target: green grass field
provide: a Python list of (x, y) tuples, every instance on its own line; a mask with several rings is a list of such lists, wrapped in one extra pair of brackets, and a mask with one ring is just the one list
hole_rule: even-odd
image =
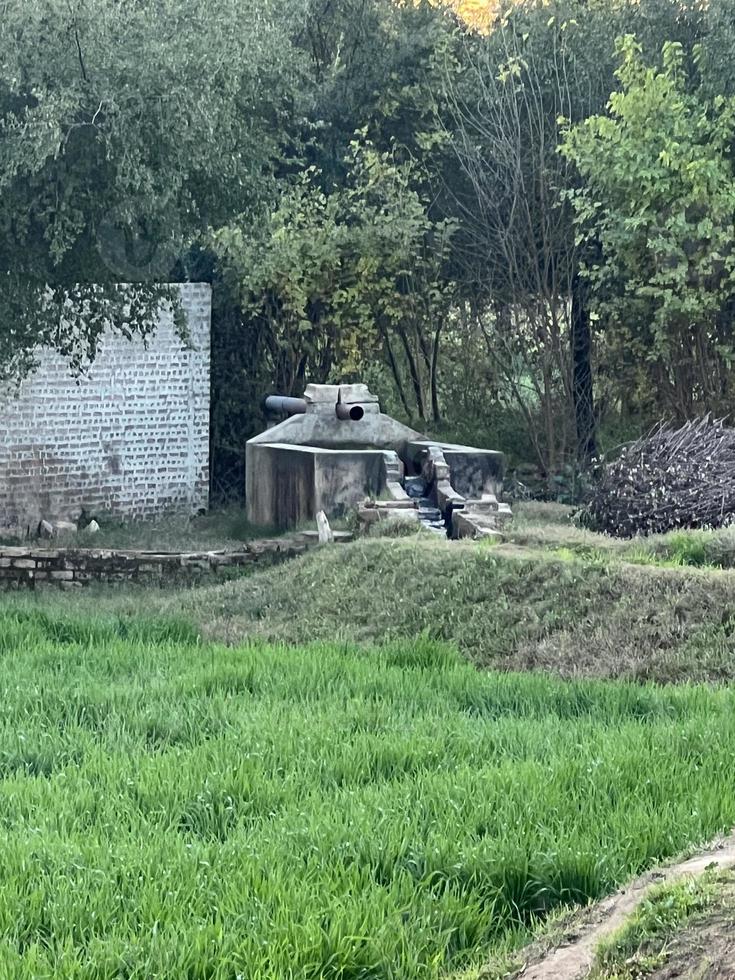
[(133, 618), (86, 619), (5, 604), (0, 609), (0, 650), (3, 659), (0, 716), (0, 978), (120, 978), (409, 980), (450, 975), (526, 938), (538, 920), (558, 905), (598, 896), (655, 861), (703, 841), (735, 821), (735, 691), (686, 686), (665, 688), (480, 672), (448, 649), (422, 640), (373, 649), (336, 645), (228, 648), (201, 643), (187, 624)]

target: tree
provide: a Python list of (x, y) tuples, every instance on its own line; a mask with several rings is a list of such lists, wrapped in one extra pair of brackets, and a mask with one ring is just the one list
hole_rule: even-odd
[(427, 130), (433, 129), (432, 102), (442, 78), (442, 65), (446, 49), (455, 43), (455, 22), (426, 0), (405, 3), (400, 0), (307, 0), (307, 15), (301, 29), (295, 35), (295, 46), (307, 59), (309, 77), (303, 101), (307, 108), (304, 137), (306, 158), (322, 172), (326, 186), (344, 183), (347, 173), (349, 147), (357, 131), (363, 131), (380, 152), (399, 149), (406, 156), (422, 162), (428, 174), (427, 148), (423, 140)]
[(735, 0), (718, 0), (717, 4), (708, 4), (704, 7), (699, 35), (699, 55), (696, 65), (701, 81), (703, 91), (711, 98), (721, 95), (728, 96), (735, 95), (735, 75), (732, 70), (733, 48), (735, 44)]
[(354, 275), (342, 265), (350, 242), (350, 234), (341, 217), (342, 203), (337, 195), (326, 195), (317, 184), (318, 173), (312, 167), (283, 189), (274, 208), (255, 217), (244, 216), (216, 232), (211, 243), (220, 260), (223, 279), (237, 300), (244, 321), (242, 332), (253, 339), (253, 362), (264, 366), (269, 383), (282, 393), (293, 394), (302, 390), (307, 380), (326, 382), (336, 362), (345, 362), (355, 347), (351, 329), (344, 320), (353, 300)]
[(441, 418), (439, 383), (442, 340), (456, 296), (456, 286), (449, 266), (456, 223), (450, 219), (431, 217), (431, 200), (418, 190), (425, 182), (421, 168), (410, 162), (398, 164), (390, 152), (381, 153), (356, 141), (351, 148), (351, 168), (355, 183), (347, 190), (348, 224), (356, 230), (355, 268), (358, 286), (358, 300), (364, 329), (375, 331), (404, 410), (409, 417), (438, 422)]
[[(282, 147), (278, 131), (281, 98), (288, 89), (294, 65), (283, 42), (289, 30), (271, 0), (222, 0), (214, 18), (204, 6), (176, 0), (33, 0), (0, 3), (0, 238), (0, 374), (29, 366), (29, 353), (36, 343), (49, 343), (71, 355), (78, 366), (91, 354), (108, 319), (142, 330), (150, 326), (162, 294), (155, 282), (165, 281), (187, 241), (210, 223), (217, 223), (261, 197)], [(132, 293), (116, 286), (130, 281), (140, 284)]]
[(629, 34), (619, 41), (620, 66), (616, 74), (622, 89), (610, 95), (608, 110), (566, 130), (563, 155), (577, 167), (585, 183), (569, 194), (575, 210), (579, 241), (594, 246), (600, 256), (583, 267), (602, 336), (621, 377), (642, 378), (664, 408), (679, 418), (691, 417), (696, 411), (728, 411), (731, 397), (733, 350), (731, 318), (735, 296), (735, 251), (733, 247), (735, 204), (735, 175), (730, 151), (735, 133), (735, 99), (718, 96), (712, 99), (690, 87), (682, 44), (669, 42), (663, 48), (663, 68), (647, 67), (637, 40)]
[(219, 256), (223, 279), (236, 297), (243, 316), (237, 343), (247, 334), (254, 346), (255, 360), (266, 363), (266, 375), (284, 394), (300, 392), (306, 382), (355, 375), (376, 357), (384, 356), (407, 414), (422, 419), (439, 417), (438, 370), (441, 336), (451, 300), (451, 286), (441, 276), (452, 228), (448, 223), (430, 220), (425, 200), (412, 188), (411, 165), (396, 163), (390, 153), (381, 153), (363, 138), (350, 148), (349, 183), (326, 194), (320, 186), (324, 176), (313, 167), (284, 188), (275, 207), (255, 221), (248, 215), (215, 233), (211, 244)]
[[(456, 202), (461, 224), (461, 252), (468, 297), (486, 337), (487, 353), (503, 376), (508, 396), (523, 414), (544, 471), (552, 478), (568, 456), (589, 457), (594, 450), (595, 421), (592, 390), (591, 347), (586, 310), (577, 272), (578, 258), (571, 216), (562, 194), (573, 180), (572, 166), (557, 154), (559, 115), (584, 116), (599, 87), (598, 74), (604, 71), (604, 56), (593, 57), (580, 3), (560, 3), (542, 8), (534, 3), (510, 9), (487, 39), (468, 39), (464, 54), (465, 67), (452, 87), (451, 115), (447, 129), (465, 180), (456, 186)], [(587, 50), (582, 49), (582, 31), (587, 39)], [(605, 50), (598, 33), (594, 41)]]
[(585, 463), (595, 454), (598, 420), (607, 404), (608, 385), (590, 318), (589, 285), (580, 272), (588, 245), (576, 241), (572, 209), (565, 192), (575, 187), (580, 177), (572, 163), (558, 154), (561, 115), (576, 123), (603, 110), (615, 79), (615, 38), (632, 25), (648, 46), (663, 35), (691, 46), (702, 30), (702, 5), (676, 0), (568, 0), (508, 0), (500, 5), (488, 36), (465, 34), (446, 70), (445, 85), (450, 94), (448, 109), (436, 113), (459, 162), (447, 191), (448, 213), (456, 215), (460, 227), (455, 240), (456, 273), (461, 291), (486, 337), (488, 357), (504, 380), (500, 390), (509, 407), (521, 412), (543, 469), (551, 476), (569, 458)]

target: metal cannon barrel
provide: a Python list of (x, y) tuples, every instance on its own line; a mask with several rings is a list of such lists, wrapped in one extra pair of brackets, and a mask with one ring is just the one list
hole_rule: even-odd
[(305, 413), (307, 404), (304, 399), (294, 397), (277, 395), (270, 395), (265, 400), (265, 409), (270, 412), (277, 414), (285, 414), (292, 415)]
[(337, 419), (347, 421), (358, 421), (362, 419), (364, 415), (364, 408), (358, 404), (353, 404), (349, 405), (338, 401), (335, 407)]
[[(279, 395), (271, 395), (266, 398), (264, 404), (266, 411), (275, 414), (284, 414), (288, 415), (305, 414), (307, 407), (306, 399)], [(364, 416), (364, 407), (358, 404), (348, 404), (337, 402), (335, 406), (335, 412), (338, 419), (345, 421), (360, 421)]]

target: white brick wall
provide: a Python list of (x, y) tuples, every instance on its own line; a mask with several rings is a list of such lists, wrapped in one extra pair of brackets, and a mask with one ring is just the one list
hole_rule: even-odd
[(206, 283), (181, 285), (193, 350), (185, 349), (176, 334), (170, 313), (163, 313), (158, 328), (146, 345), (138, 338), (130, 341), (111, 333), (104, 340), (89, 373), (78, 379), (71, 376), (67, 362), (54, 352), (42, 351), (39, 369), (22, 383), (19, 391), (0, 398), (0, 527), (33, 525), (43, 518), (76, 519), (81, 511), (118, 517), (150, 517), (173, 510), (193, 513), (208, 506), (211, 289)]

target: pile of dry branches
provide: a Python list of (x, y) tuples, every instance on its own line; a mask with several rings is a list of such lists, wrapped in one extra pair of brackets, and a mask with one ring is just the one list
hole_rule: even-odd
[(628, 446), (618, 458), (604, 466), (598, 483), (581, 517), (583, 524), (592, 529), (620, 537), (667, 532), (679, 528), (719, 527), (735, 519), (735, 429), (726, 427), (722, 421), (706, 417), (688, 423), (678, 429), (662, 424), (649, 435)]

